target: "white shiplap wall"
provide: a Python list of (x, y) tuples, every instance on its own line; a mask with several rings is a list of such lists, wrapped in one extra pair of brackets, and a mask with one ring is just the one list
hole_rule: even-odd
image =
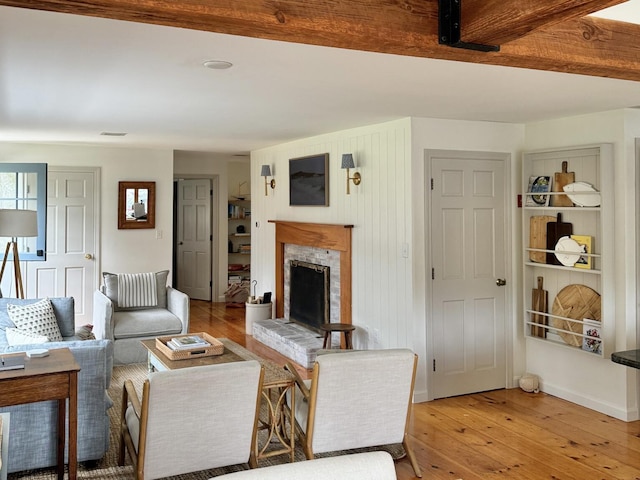
[[(402, 243), (410, 243), (411, 193), (410, 183), (411, 153), (410, 141), (411, 127), (410, 118), (396, 121), (325, 135), (252, 152), (252, 279), (257, 280), (257, 294), (275, 290), (275, 227), (267, 220), (283, 220), (318, 223), (353, 224), (353, 323), (358, 327), (354, 339), (355, 348), (374, 348), (404, 346), (413, 346), (411, 303), (411, 270), (410, 259), (401, 256)], [(329, 207), (290, 207), (288, 193), (288, 159), (329, 152)], [(351, 185), (351, 195), (346, 195), (346, 171), (340, 169), (342, 153), (353, 153), (356, 160), (356, 170), (362, 174), (362, 183), (358, 186)], [(270, 164), (277, 186), (264, 195), (264, 179), (259, 176), (262, 164)]]

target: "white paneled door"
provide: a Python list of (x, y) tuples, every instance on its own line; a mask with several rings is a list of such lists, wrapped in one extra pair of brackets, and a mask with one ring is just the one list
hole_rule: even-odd
[(98, 287), (95, 256), (98, 249), (99, 228), (98, 211), (98, 198), (99, 170), (92, 168), (67, 169), (63, 167), (48, 167), (47, 206), (47, 246), (46, 262), (27, 262), (27, 298), (36, 298), (70, 296), (74, 298), (75, 306), (75, 321), (78, 326), (92, 323), (93, 293)]
[(182, 179), (177, 182), (177, 239), (176, 254), (177, 288), (193, 299), (211, 301), (212, 283), (211, 254), (212, 249), (211, 206), (212, 188), (210, 179)]
[(431, 305), (433, 358), (432, 373), (433, 398), (440, 398), (506, 387), (505, 303), (506, 297), (505, 279), (507, 261), (505, 251), (505, 164), (509, 155), (465, 152), (430, 152), (431, 190), (431, 230), (432, 300)]

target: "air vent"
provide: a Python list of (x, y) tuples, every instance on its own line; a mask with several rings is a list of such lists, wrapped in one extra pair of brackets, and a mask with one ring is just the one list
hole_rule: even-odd
[(125, 132), (101, 132), (100, 134), (101, 136), (105, 136), (122, 137), (127, 135), (127, 133)]

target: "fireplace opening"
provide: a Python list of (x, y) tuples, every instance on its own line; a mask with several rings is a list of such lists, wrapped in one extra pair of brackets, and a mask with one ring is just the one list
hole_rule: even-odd
[(312, 330), (319, 332), (322, 324), (330, 322), (330, 298), (329, 294), (330, 278), (330, 267), (296, 260), (290, 260), (289, 307), (289, 320), (302, 325)]

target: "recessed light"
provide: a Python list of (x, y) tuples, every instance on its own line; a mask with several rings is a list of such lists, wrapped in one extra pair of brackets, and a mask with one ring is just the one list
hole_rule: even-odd
[(204, 62), (203, 61), (203, 66), (210, 69), (220, 69), (218, 70), (228, 69), (232, 67), (233, 65), (231, 62), (219, 60), (209, 60)]
[(102, 136), (116, 136), (121, 137), (127, 135), (127, 133), (125, 132), (105, 132), (107, 131), (99, 133)]

